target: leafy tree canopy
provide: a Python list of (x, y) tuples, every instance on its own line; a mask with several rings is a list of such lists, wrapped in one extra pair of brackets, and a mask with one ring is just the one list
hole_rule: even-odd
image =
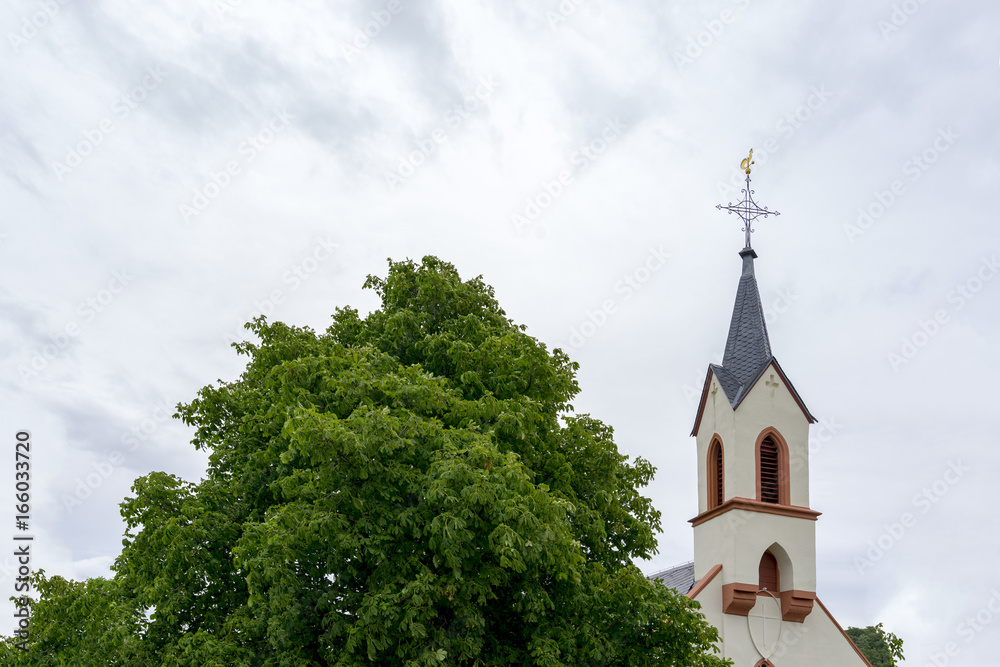
[(885, 631), (880, 623), (875, 626), (869, 626), (865, 628), (848, 627), (846, 633), (874, 667), (896, 667), (898, 660), (903, 660), (903, 641), (892, 633)]
[[(193, 444), (211, 455), (206, 477), (196, 485), (158, 471), (138, 479), (121, 507), (128, 528), (113, 579), (79, 583), (41, 578), (29, 654), (13, 658), (26, 665), (235, 665), (287, 667), (313, 665), (651, 665), (720, 666), (728, 663), (713, 656), (716, 632), (696, 610), (699, 605), (642, 576), (631, 560), (653, 554), (660, 515), (639, 491), (654, 475), (650, 463), (619, 454), (608, 425), (572, 410), (577, 366), (559, 349), (550, 351), (507, 317), (481, 278), (463, 281), (451, 264), (426, 256), (420, 264), (390, 261), (387, 278), (369, 276), (365, 284), (381, 297), (381, 308), (362, 318), (354, 308), (338, 309), (325, 333), (259, 319), (247, 325), (260, 340), (234, 345), (249, 361), (239, 380), (203, 388), (178, 414), (196, 429)], [(16, 653), (8, 641), (0, 656)]]

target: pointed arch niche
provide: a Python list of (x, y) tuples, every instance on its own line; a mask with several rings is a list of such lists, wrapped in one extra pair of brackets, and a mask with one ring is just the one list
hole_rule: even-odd
[[(774, 542), (762, 553), (759, 567), (760, 589), (766, 589), (777, 596), (781, 590), (791, 589), (793, 582), (793, 563), (787, 552), (780, 543)], [(773, 582), (773, 587), (763, 585)]]
[(756, 474), (757, 500), (766, 503), (785, 505), (790, 505), (789, 470), (789, 459), (787, 443), (777, 430), (773, 428), (767, 428), (758, 436), (756, 444)]
[(723, 504), (725, 497), (724, 449), (721, 439), (716, 435), (713, 439), (708, 449), (707, 476), (707, 483), (708, 501), (707, 508), (711, 510)]
[(770, 592), (776, 596), (780, 594), (780, 569), (776, 558), (769, 549), (763, 553), (758, 567), (759, 581), (758, 586), (759, 590), (765, 590)]

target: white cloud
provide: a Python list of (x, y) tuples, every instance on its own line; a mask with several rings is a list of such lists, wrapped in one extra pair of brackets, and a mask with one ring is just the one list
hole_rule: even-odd
[[(693, 409), (682, 391), (722, 347), (739, 270), (740, 223), (713, 208), (733, 197), (719, 191), (750, 147), (767, 156), (753, 170), (758, 200), (783, 214), (756, 225), (757, 275), (765, 302), (791, 292), (796, 298), (769, 326), (775, 352), (814, 412), (844, 424), (813, 460), (813, 506), (820, 511), (819, 594), (844, 621), (865, 625), (881, 621), (904, 638), (914, 659), (941, 649), (967, 610), (980, 610), (998, 582), (984, 581), (1000, 542), (988, 510), (995, 435), (997, 284), (990, 282), (960, 310), (947, 297), (998, 249), (994, 205), (997, 173), (997, 43), (981, 26), (997, 24), (1000, 12), (992, 3), (928, 3), (885, 39), (877, 26), (893, 5), (721, 1), (687, 5), (586, 0), (565, 13), (558, 3), (407, 2), (349, 63), (342, 51), (389, 2), (267, 4), (209, 0), (147, 5), (66, 2), (37, 35), (5, 53), (0, 75), (0, 186), (4, 309), (2, 422), (8, 434), (28, 426), (39, 441), (39, 566), (77, 576), (97, 575), (121, 549), (117, 507), (133, 477), (161, 468), (196, 479), (205, 463), (181, 425), (160, 426), (85, 502), (86, 523), (65, 520), (60, 499), (163, 401), (189, 400), (199, 387), (241, 370), (225, 338), (278, 289), (275, 318), (323, 329), (336, 305), (374, 306), (360, 288), (366, 274), (384, 272), (384, 259), (435, 254), (496, 286), (501, 305), (547, 344), (566, 347), (567, 337), (656, 246), (672, 257), (580, 350), (582, 395), (575, 405), (613, 424), (622, 450), (650, 458), (660, 470), (650, 493), (664, 514), (661, 553), (647, 571), (690, 559), (694, 499)], [(859, 576), (850, 559), (910, 504), (912, 494), (959, 454), (977, 470), (870, 570)], [(520, 234), (510, 219), (616, 117), (627, 129), (540, 214), (544, 234)], [(951, 319), (907, 364), (894, 370), (886, 357), (942, 306)], [(234, 158), (241, 169), (200, 214), (184, 222), (177, 210)], [(398, 188), (387, 189), (384, 174), (442, 126), (447, 135)], [(898, 178), (907, 188), (852, 244), (843, 231)], [(239, 149), (279, 108), (295, 119), (249, 163)], [(323, 237), (339, 248), (293, 291), (283, 277)], [(80, 328), (27, 385), (17, 371), (72, 321)], [(51, 167), (106, 119), (114, 125), (61, 182)], [(949, 126), (962, 135), (913, 181), (904, 166)], [(135, 276), (96, 316), (84, 323), (78, 306), (106, 289), (114, 270)], [(112, 105), (142, 83), (149, 67), (163, 69), (163, 79), (122, 119)], [(40, 3), (15, 1), (0, 18), (0, 32), (18, 32)], [(983, 633), (963, 648), (962, 657), (985, 664), (999, 652), (994, 633)], [(483, 76), (500, 84), (452, 128), (446, 115), (475, 93)], [(696, 59), (679, 69), (674, 56), (703, 30), (713, 33)], [(712, 32), (725, 9), (736, 17)]]

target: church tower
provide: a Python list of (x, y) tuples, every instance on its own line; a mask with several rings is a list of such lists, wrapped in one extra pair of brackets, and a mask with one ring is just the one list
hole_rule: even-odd
[(869, 664), (817, 596), (815, 531), (820, 513), (809, 507), (809, 426), (816, 421), (772, 352), (756, 279), (751, 236), (753, 220), (778, 213), (756, 205), (750, 185), (752, 154), (741, 164), (747, 175), (743, 202), (717, 207), (739, 215), (745, 224), (745, 246), (740, 252), (742, 266), (722, 364), (709, 364), (691, 435), (696, 438), (698, 469), (698, 515), (690, 520), (694, 529), (694, 562), (653, 576), (699, 602), (707, 620), (719, 629), (721, 654), (740, 667), (776, 667), (809, 665), (813, 667), (863, 667)]
[(769, 590), (780, 602), (782, 619), (800, 623), (812, 610), (816, 587), (815, 564), (815, 525), (819, 513), (809, 508), (808, 426), (815, 421), (771, 351), (754, 270), (755, 251), (747, 245), (740, 253), (743, 265), (722, 365), (710, 364), (692, 433), (697, 439), (700, 514), (690, 521), (694, 527), (695, 578), (700, 579), (715, 565), (722, 564), (723, 613), (746, 616), (756, 604), (758, 590)]

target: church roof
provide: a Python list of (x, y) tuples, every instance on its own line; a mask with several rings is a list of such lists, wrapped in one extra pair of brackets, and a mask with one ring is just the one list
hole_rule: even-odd
[(744, 385), (734, 374), (730, 372), (723, 366), (716, 364), (710, 364), (710, 369), (714, 371), (719, 381), (720, 385), (732, 404), (737, 401), (741, 394), (741, 389)]
[(772, 354), (766, 326), (765, 317), (754, 272), (753, 260), (758, 256), (751, 247), (746, 247), (739, 253), (743, 260), (743, 265), (724, 353), (722, 365), (710, 364), (710, 372), (714, 372), (731, 405), (735, 409), (739, 403), (774, 358)]
[[(764, 314), (754, 273), (753, 259), (758, 257), (752, 248), (746, 247), (740, 253), (744, 263), (739, 283), (722, 366), (740, 385), (744, 385), (757, 374), (772, 356), (766, 326)], [(727, 389), (727, 394), (732, 402), (733, 397)]]
[[(729, 324), (729, 336), (726, 340), (726, 351), (722, 358), (722, 366), (742, 385), (756, 375), (771, 358), (771, 343), (767, 337), (767, 326), (764, 320), (764, 309), (760, 302), (760, 292), (757, 288), (757, 278), (753, 272), (753, 260), (757, 255), (752, 248), (745, 248), (739, 252), (743, 260), (743, 269), (739, 285), (736, 289), (736, 303), (733, 307), (733, 317)], [(728, 399), (733, 400), (731, 394)]]
[(811, 423), (816, 421), (804, 404), (798, 394), (781, 369), (771, 351), (763, 309), (755, 276), (753, 260), (758, 256), (751, 247), (745, 247), (739, 253), (743, 260), (742, 272), (739, 282), (722, 364), (710, 364), (692, 435), (697, 433), (709, 386), (711, 374), (715, 374), (734, 411), (769, 366), (773, 364), (804, 413)]
[(674, 589), (681, 594), (686, 594), (693, 588), (695, 583), (694, 572), (694, 563), (692, 561), (681, 565), (649, 575), (647, 579), (655, 579), (659, 580), (668, 587)]

